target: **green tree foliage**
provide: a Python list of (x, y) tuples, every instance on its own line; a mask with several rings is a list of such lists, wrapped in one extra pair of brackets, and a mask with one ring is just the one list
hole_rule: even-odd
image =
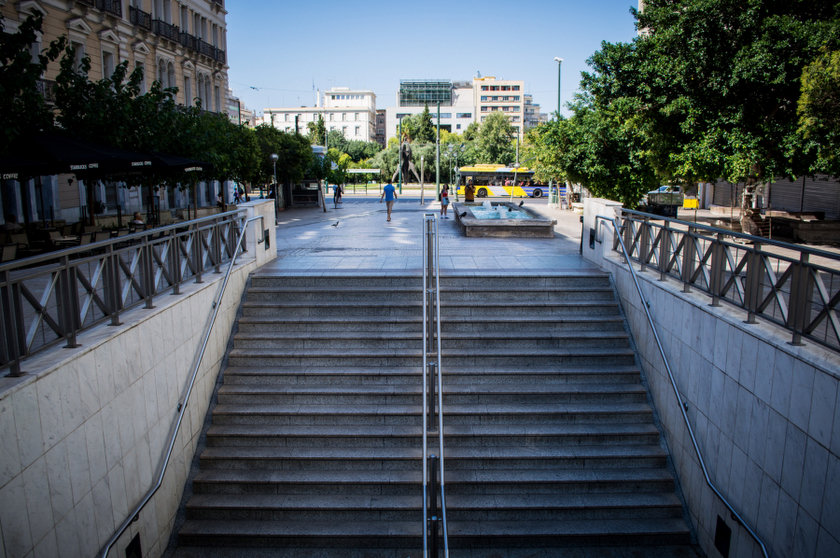
[(267, 124), (263, 124), (256, 127), (254, 131), (259, 151), (258, 180), (268, 183), (273, 180), (274, 166), (271, 156), (272, 153), (277, 154), (278, 158), (276, 165), (278, 183), (288, 184), (300, 181), (313, 169), (314, 157), (309, 141), (303, 135), (281, 131)]
[(31, 49), (42, 27), (42, 14), (36, 13), (22, 22), (15, 33), (5, 33), (3, 17), (0, 15), (0, 112), (3, 116), (4, 123), (0, 132), (0, 149), (6, 150), (20, 135), (29, 132), (52, 128), (53, 114), (39, 90), (38, 84), (48, 64), (59, 57), (66, 41), (63, 37), (51, 43), (47, 49), (38, 53), (32, 53)]
[(422, 113), (413, 117), (416, 122), (416, 126), (412, 139), (420, 143), (434, 143), (436, 140), (436, 128), (432, 122), (431, 116), (428, 105), (426, 104)]
[(366, 142), (358, 140), (351, 140), (347, 143), (346, 152), (354, 162), (359, 162), (374, 157), (382, 148), (377, 142)]
[(636, 76), (621, 75), (615, 82), (623, 88), (612, 93), (638, 100), (648, 128), (644, 130), (658, 161), (667, 161), (667, 173), (688, 180), (713, 180), (722, 177), (730, 181), (767, 180), (779, 175), (799, 174), (808, 170), (812, 164), (797, 135), (798, 120), (796, 110), (803, 68), (819, 54), (820, 46), (838, 41), (837, 15), (833, 3), (802, 0), (786, 2), (769, 2), (765, 0), (651, 0), (637, 16), (639, 28), (648, 31), (637, 40), (637, 49), (632, 54), (639, 60), (629, 66), (639, 72)]
[(814, 168), (816, 172), (827, 172), (836, 176), (840, 175), (840, 50), (826, 51), (803, 69), (801, 84), (801, 95), (798, 102), (799, 131), (807, 147), (816, 151), (817, 157)]
[(322, 116), (319, 113), (317, 122), (311, 122), (307, 123), (307, 131), (308, 129), (307, 137), (311, 145), (322, 145), (326, 136), (326, 126)]
[(516, 155), (514, 142), (515, 134), (515, 129), (510, 123), (509, 118), (504, 113), (496, 111), (486, 117), (480, 126), (475, 141), (475, 154), (478, 163), (513, 163)]

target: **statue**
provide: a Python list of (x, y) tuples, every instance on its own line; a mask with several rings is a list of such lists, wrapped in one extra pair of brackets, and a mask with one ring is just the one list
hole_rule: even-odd
[[(408, 177), (409, 169), (413, 174), (419, 184), (421, 182), (420, 178), (414, 165), (411, 156), (412, 154), (410, 144), (407, 137), (400, 146), (400, 163), (402, 170), (403, 181), (406, 182)], [(400, 170), (399, 167), (392, 177), (392, 182), (398, 180)]]

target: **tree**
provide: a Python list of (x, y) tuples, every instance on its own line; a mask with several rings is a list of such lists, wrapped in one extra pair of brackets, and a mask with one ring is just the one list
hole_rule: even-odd
[(509, 118), (504, 113), (496, 111), (488, 115), (481, 124), (475, 141), (475, 145), (478, 163), (513, 163), (515, 158), (515, 147), (513, 143), (515, 135), (515, 129), (510, 123)]
[(436, 129), (432, 122), (428, 104), (426, 104), (422, 113), (411, 118), (416, 121), (416, 125), (412, 139), (420, 143), (434, 143), (436, 140)]
[(326, 132), (326, 126), (321, 114), (319, 114), (317, 122), (311, 122), (307, 123), (307, 129), (308, 131), (307, 136), (311, 145), (321, 145), (324, 140), (325, 142)]
[(829, 51), (825, 49), (817, 58), (803, 69), (801, 81), (801, 95), (798, 102), (799, 132), (807, 148), (814, 150), (818, 156), (812, 171), (840, 175), (840, 50)]
[(0, 136), (0, 149), (6, 150), (18, 137), (27, 132), (50, 129), (53, 125), (53, 115), (38, 87), (39, 82), (48, 64), (59, 57), (66, 42), (64, 37), (53, 41), (45, 51), (37, 53), (30, 52), (41, 30), (43, 17), (40, 13), (35, 13), (22, 22), (15, 33), (5, 33), (2, 15), (0, 18), (0, 114), (3, 114), (4, 122)]

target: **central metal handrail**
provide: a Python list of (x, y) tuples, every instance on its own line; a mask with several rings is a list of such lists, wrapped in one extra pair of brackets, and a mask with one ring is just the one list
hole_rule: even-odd
[[(424, 215), (423, 270), (423, 379), (422, 425), (423, 466), (423, 551), (426, 558), (438, 558), (438, 527), (440, 523), (445, 558), (449, 556), (446, 513), (444, 473), (442, 379), (440, 337), (439, 245), (436, 216), (430, 213)], [(438, 456), (430, 455), (428, 449), (428, 436), (431, 432), (438, 437)], [(438, 493), (441, 505), (438, 511)]]
[(739, 513), (732, 506), (715, 485), (711, 479), (686, 411), (686, 406), (679, 391), (671, 368), (649, 309), (647, 300), (643, 293), (630, 257), (620, 232), (620, 227), (616, 219), (596, 214), (596, 230), (601, 222), (611, 223), (615, 232), (616, 238), (620, 246), (637, 291), (641, 300), (641, 306), (645, 313), (667, 373), (681, 413), (693, 445), (694, 450), (702, 470), (706, 483), (728, 509), (737, 522), (741, 524), (760, 547), (764, 557), (768, 558), (768, 553), (765, 544)]
[(106, 558), (110, 550), (119, 538), (127, 529), (130, 524), (138, 519), (139, 514), (162, 485), (164, 478), (197, 375), (225, 292), (232, 271), (243, 244), (244, 237), (251, 222), (259, 220), (261, 224), (262, 230), (257, 243), (263, 243), (265, 227), (263, 215), (259, 215), (246, 220), (239, 235), (235, 251), (230, 261), (216, 297), (212, 304), (212, 312), (208, 319), (203, 338), (195, 357), (190, 377), (186, 387), (182, 401), (178, 405), (178, 414), (171, 428), (168, 446), (159, 466), (159, 471), (156, 482), (147, 492), (141, 501), (130, 513), (102, 549), (98, 557)]

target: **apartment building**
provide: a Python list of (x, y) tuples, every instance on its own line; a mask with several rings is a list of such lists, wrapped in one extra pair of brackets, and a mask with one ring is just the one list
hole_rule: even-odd
[(323, 118), (328, 131), (337, 130), (348, 140), (355, 140), (369, 142), (376, 140), (376, 94), (369, 90), (356, 90), (344, 87), (333, 87), (322, 95), (318, 93), (315, 107), (295, 107), (265, 108), (263, 112), (263, 122), (287, 132), (308, 133), (308, 123), (317, 122), (319, 117)]
[(477, 113), (477, 119), (480, 123), (491, 113), (497, 111), (503, 112), (509, 117), (511, 125), (515, 127), (518, 137), (522, 139), (524, 130), (526, 129), (525, 120), (526, 111), (525, 106), (524, 81), (520, 80), (502, 80), (492, 76), (473, 78), (473, 92), (475, 109)]
[[(48, 1), (23, 0), (15, 2), (0, 2), (6, 32), (14, 32), (30, 13), (42, 13), (44, 20), (40, 41), (32, 46), (33, 55), (63, 34), (76, 49), (77, 60), (87, 55), (91, 61), (90, 79), (95, 81), (111, 74), (120, 62), (128, 61), (130, 70), (139, 67), (145, 69), (144, 89), (158, 79), (165, 87), (178, 87), (177, 102), (190, 106), (199, 101), (204, 109), (216, 112), (225, 111), (225, 93), (228, 88), (226, 56), (226, 29), (224, 0), (54, 0)], [(42, 83), (47, 100), (59, 70), (58, 63), (53, 63), (46, 71)]]

